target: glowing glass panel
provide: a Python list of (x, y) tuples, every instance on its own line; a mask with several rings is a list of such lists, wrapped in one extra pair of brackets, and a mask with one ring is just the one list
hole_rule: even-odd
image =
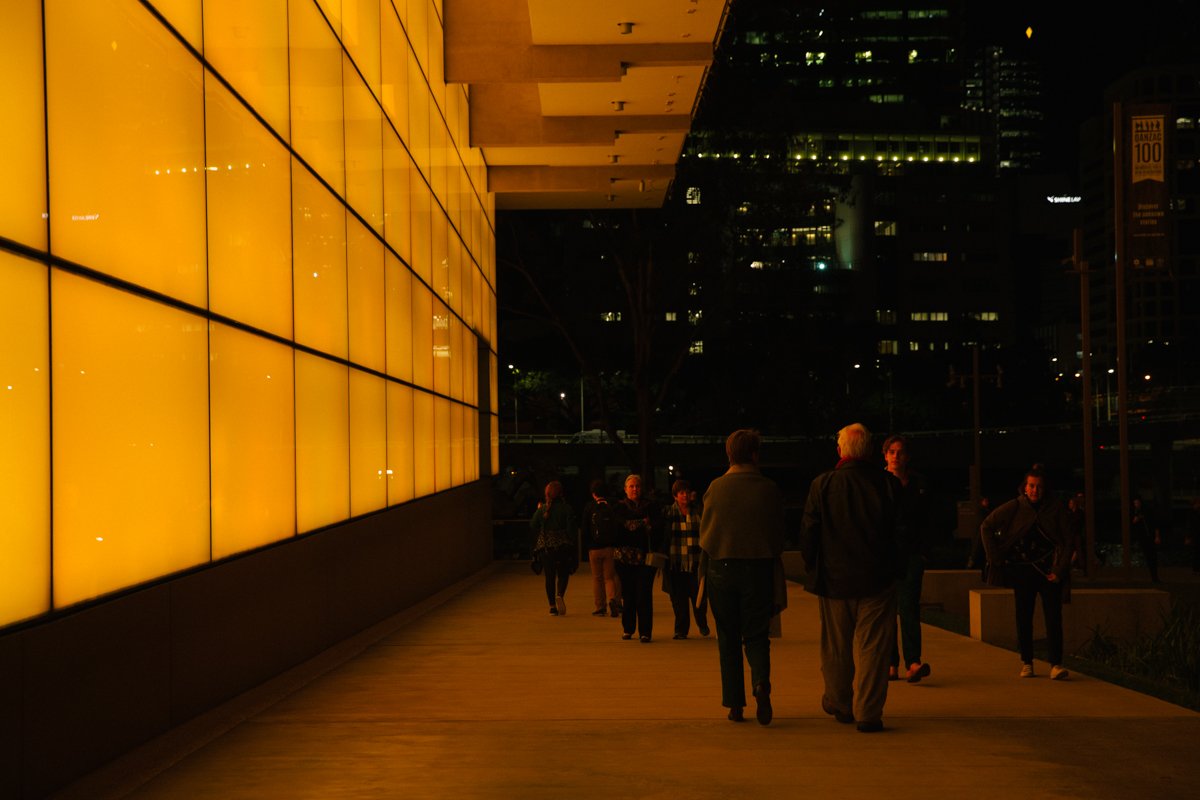
[(208, 561), (209, 557), (208, 335), (205, 320), (170, 307), (108, 288), (86, 279), (52, 270), (54, 553), (54, 604), (58, 608)]
[[(373, 92), (378, 96), (380, 89), (380, 32), (381, 0), (342, 0), (341, 39)], [(388, 15), (391, 15), (390, 3), (384, 2)]]
[(386, 507), (387, 503), (387, 411), (385, 382), (383, 378), (352, 369), (350, 373), (350, 482), (351, 514), (358, 515)]
[(209, 62), (266, 121), (285, 141), (289, 134), (288, 41), (287, 0), (260, 0), (250, 3), (239, 0), (204, 0), (205, 55)]
[(382, 82), (380, 99), (384, 110), (401, 139), (407, 139), (409, 128), (408, 90), (409, 50), (407, 38), (390, 5), (384, 5), (381, 23), (381, 60)]
[(216, 80), (206, 80), (207, 151), (209, 282), (209, 307), (215, 312), (289, 339), (292, 335), (292, 277), (290, 156), (272, 135)]
[(276, 342), (216, 323), (210, 330), (211, 446), (212, 457), (212, 557), (220, 558), (292, 536), (296, 532), (294, 386), (292, 349)]
[(50, 546), (49, 308), (46, 266), (0, 252), (0, 341), (8, 343), (20, 342), (23, 346), (0, 348), (0, 506), (4, 511), (0, 535), (0, 626), (50, 610)]
[[(41, 4), (35, 1), (6, 4), (3, 23), (0, 27), (0, 74), (8, 77), (0, 83), (0, 119), (8, 121), (0, 126), (0, 172), (4, 177), (4, 189), (0, 193), (0, 235), (42, 250), (47, 250), (47, 226), (42, 214), (46, 211), (44, 102)], [(25, 76), (21, 81), (10, 76)]]
[(206, 304), (202, 68), (185, 47), (139, 4), (106, 0), (84, 3), (50, 3), (46, 5), (47, 116), (49, 121), (51, 246), (57, 255), (201, 307)]
[(410, 158), (391, 127), (384, 129), (383, 140), (383, 196), (385, 220), (384, 231), (386, 241), (404, 261), (411, 261), (411, 215), (412, 211), (410, 175), (413, 171)]
[(434, 302), (429, 290), (414, 280), (412, 292), (413, 382), (419, 386), (432, 389), (434, 385)]
[(433, 314), (432, 323), (433, 385), (434, 391), (441, 394), (449, 394), (451, 390), (451, 361), (453, 356), (451, 315), (445, 305), (439, 301), (434, 301), (432, 309)]
[(410, 387), (388, 381), (386, 388), (387, 412), (387, 457), (388, 479), (387, 501), (389, 505), (396, 505), (414, 499), (413, 421), (413, 391)]
[(299, 532), (306, 532), (346, 519), (349, 515), (349, 443), (348, 368), (342, 365), (297, 350), (295, 363), (296, 393), (297, 519)]
[(451, 401), (439, 397), (434, 399), (434, 429), (433, 436), (435, 449), (434, 460), (435, 475), (434, 479), (435, 491), (442, 491), (452, 487), (452, 476)]
[(294, 299), (295, 337), (297, 342), (343, 358), (347, 357), (347, 333), (346, 214), (344, 205), (299, 164), (294, 163), (293, 173)]
[(457, 403), (451, 403), (449, 407), (450, 417), (450, 447), (451, 485), (458, 486), (465, 482), (466, 469), (465, 464), (465, 452), (466, 444), (464, 422), (464, 407)]
[(344, 64), (346, 173), (346, 196), (348, 204), (377, 231), (382, 233), (384, 229), (383, 205), (382, 116), (381, 109), (362, 82), (347, 59)]
[(315, 5), (307, 1), (289, 4), (290, 99), (292, 142), (294, 148), (340, 196), (345, 190), (345, 157), (343, 133), (342, 52), (340, 45)]
[(413, 320), (412, 279), (411, 272), (392, 253), (387, 253), (385, 259), (385, 277), (386, 285), (385, 302), (386, 370), (388, 375), (406, 381), (412, 381), (413, 343)]
[[(154, 0), (154, 6), (170, 25), (194, 47), (199, 50), (202, 46), (201, 0)], [(212, 5), (212, 0), (208, 0), (208, 4)]]
[(381, 242), (355, 218), (351, 217), (347, 221), (349, 226), (348, 255), (349, 343), (350, 359), (360, 365), (382, 372), (385, 368), (385, 305), (384, 248)]

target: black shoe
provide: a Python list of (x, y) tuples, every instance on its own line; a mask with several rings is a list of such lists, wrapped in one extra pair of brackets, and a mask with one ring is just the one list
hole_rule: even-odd
[(769, 684), (760, 684), (753, 692), (757, 704), (756, 711), (756, 718), (759, 724), (764, 726), (769, 725), (773, 718), (773, 709), (770, 700), (770, 688)]
[(603, 617), (607, 615), (607, 611), (603, 609), (599, 609), (592, 612), (591, 616)]
[(647, 643), (651, 642), (651, 636), (649, 635), (641, 635), (640, 638), (641, 643)]
[(621, 637), (624, 640), (628, 640), (632, 639), (632, 633), (623, 633)]
[(844, 724), (849, 724), (854, 722), (853, 714), (836, 710), (823, 696), (822, 698), (822, 708), (825, 713), (833, 716), (837, 722)]
[(619, 617), (621, 610), (620, 605), (617, 600), (613, 600), (609, 602), (610, 616), (614, 618)]
[(734, 722), (744, 722), (745, 720), (743, 711), (743, 707), (731, 707), (726, 718)]
[(711, 632), (710, 629), (707, 625), (705, 625), (699, 628), (700, 634), (704, 637), (709, 637)]
[(551, 616), (552, 615), (556, 616), (559, 614), (558, 610), (556, 606), (550, 606), (549, 612)]
[(677, 633), (673, 635), (673, 639), (678, 640), (685, 640), (689, 637), (686, 634)]
[(907, 674), (907, 683), (918, 683), (922, 678), (927, 677), (931, 674), (931, 669), (928, 663), (922, 663), (915, 670), (910, 668)]
[(857, 730), (862, 733), (873, 733), (883, 731), (884, 727), (881, 720), (873, 720), (871, 721), (864, 721), (857, 724)]

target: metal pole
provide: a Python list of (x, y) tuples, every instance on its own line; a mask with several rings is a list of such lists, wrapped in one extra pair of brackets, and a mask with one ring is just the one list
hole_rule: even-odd
[(1083, 435), (1085, 518), (1085, 542), (1087, 555), (1082, 566), (1086, 575), (1091, 573), (1091, 567), (1095, 560), (1094, 477), (1093, 426), (1093, 397), (1091, 377), (1090, 289), (1090, 278), (1089, 265), (1082, 257), (1082, 229), (1076, 228), (1073, 232), (1073, 262), (1080, 279), (1081, 338), (1082, 356), (1082, 393)]
[(970, 480), (970, 488), (972, 507), (978, 510), (982, 492), (981, 439), (981, 414), (980, 385), (981, 381), (980, 368), (980, 349), (978, 343), (973, 346), (972, 355), (973, 426), (973, 440), (974, 462)]
[(1124, 180), (1125, 176), (1124, 141), (1124, 119), (1122, 102), (1113, 103), (1113, 170), (1115, 277), (1115, 303), (1117, 347), (1117, 405), (1119, 436), (1122, 560), (1127, 580), (1131, 575), (1131, 511), (1129, 458), (1126, 324), (1126, 301), (1125, 266), (1126, 250), (1124, 238)]

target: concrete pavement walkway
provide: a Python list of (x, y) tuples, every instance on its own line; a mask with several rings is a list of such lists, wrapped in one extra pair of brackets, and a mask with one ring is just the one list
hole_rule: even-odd
[(792, 584), (781, 639), (772, 640), (774, 722), (767, 728), (754, 723), (752, 699), (743, 725), (730, 723), (721, 707), (715, 637), (673, 641), (669, 600), (656, 588), (654, 642), (622, 641), (617, 619), (592, 617), (587, 565), (571, 580), (566, 617), (548, 616), (542, 585), (524, 563), (500, 562), (474, 578), (103, 769), (62, 793), (61, 797), (208, 798), (685, 798), (871, 797), (876, 798), (1168, 798), (1194, 796), (1200, 786), (1200, 714), (1073, 672), (1068, 682), (1048, 681), (1049, 665), (1037, 662), (1038, 678), (1019, 680), (1016, 654), (926, 625), (923, 647), (933, 675), (919, 684), (891, 683), (881, 734), (862, 734), (822, 713), (816, 600)]

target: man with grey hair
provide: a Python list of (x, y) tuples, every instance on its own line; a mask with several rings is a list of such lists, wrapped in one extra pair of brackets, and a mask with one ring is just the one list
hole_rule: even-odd
[(835, 468), (817, 477), (811, 485), (804, 512), (800, 544), (806, 568), (805, 589), (818, 596), (821, 623), (820, 654), (825, 687), (821, 708), (841, 723), (857, 722), (859, 732), (869, 733), (883, 730), (882, 716), (887, 693), (890, 654), (896, 638), (896, 582), (899, 550), (904, 534), (900, 514), (901, 486), (896, 478), (871, 461), (871, 433), (858, 422), (839, 430), (837, 441), (839, 460)]

